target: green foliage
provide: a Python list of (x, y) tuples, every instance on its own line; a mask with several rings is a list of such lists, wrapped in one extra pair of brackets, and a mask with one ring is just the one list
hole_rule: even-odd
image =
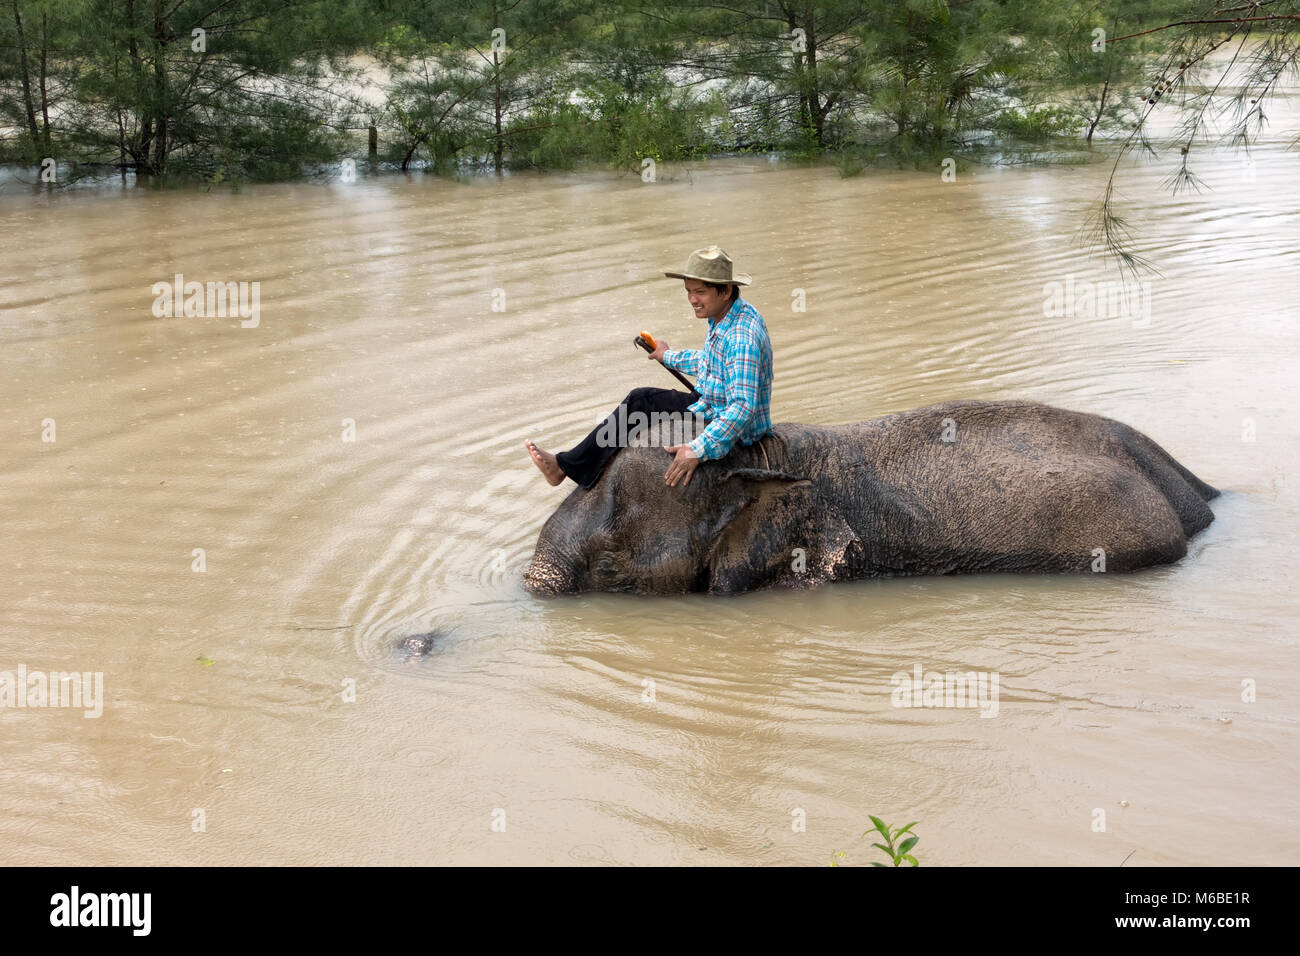
[(999, 114), (993, 122), (993, 128), (1000, 132), (1024, 139), (1041, 140), (1059, 136), (1077, 135), (1086, 125), (1085, 118), (1075, 111), (1067, 108), (1042, 106), (1022, 111), (1009, 109)]
[[(885, 853), (895, 867), (899, 866), (906, 862), (915, 867), (920, 865), (911, 851), (919, 841), (919, 836), (909, 835), (917, 820), (902, 827), (891, 828), (878, 817), (868, 815), (875, 828), (863, 832), (863, 837), (876, 832), (885, 840), (884, 844), (878, 842), (871, 845)], [(839, 861), (847, 856), (843, 851), (836, 851), (832, 856), (831, 866), (839, 866)], [(877, 861), (871, 861), (874, 867), (884, 867), (888, 865)]]
[[(1136, 33), (1183, 17), (1186, 0), (960, 0), (735, 0), (719, 5), (663, 0), (650, 7), (632, 0), (383, 0), (10, 0), (0, 24), (0, 124), (14, 132), (0, 139), (0, 156), (32, 162), (44, 156), (120, 163), (141, 173), (235, 180), (298, 176), (360, 149), (371, 121), (378, 130), (380, 162), (437, 169), (567, 168), (589, 161), (635, 172), (645, 158), (670, 163), (725, 152), (778, 152), (803, 161), (829, 156), (843, 176), (881, 162), (927, 169), (951, 155), (977, 162), (981, 151), (1037, 144), (1047, 156), (1059, 141), (1113, 135), (1146, 114), (1150, 72), (1176, 33), (1159, 31), (1099, 46), (1093, 31)], [(1292, 45), (1269, 44), (1257, 74), (1294, 62)], [(1213, 30), (1178, 38), (1186, 58), (1200, 62)], [(206, 30), (206, 51), (193, 50), (194, 28)], [(362, 69), (379, 94), (363, 98)], [(1278, 0), (1277, 11), (1299, 7), (1300, 0)], [(493, 46), (493, 30), (504, 30), (503, 45)]]
[(850, 178), (859, 174), (867, 167), (869, 159), (861, 149), (843, 149), (835, 154), (834, 163), (841, 178)]
[(644, 159), (651, 158), (657, 163), (692, 158), (706, 151), (710, 145), (709, 121), (725, 113), (717, 100), (698, 101), (689, 92), (674, 89), (662, 71), (641, 78), (633, 87), (606, 77), (591, 77), (581, 91), (587, 122), (572, 142), (574, 150), (581, 150), (586, 158), (602, 158), (613, 168), (639, 171)]
[(376, 57), (389, 61), (416, 56), (426, 48), (428, 44), (406, 23), (396, 23), (391, 26), (378, 41), (375, 48)]
[(219, 168), (232, 177), (281, 178), (301, 175), (311, 163), (336, 153), (340, 145), (333, 132), (348, 124), (350, 103), (331, 89), (351, 73), (339, 57), (371, 41), (360, 0), (167, 0), (12, 0), (7, 16), (0, 16), (0, 44), (17, 51), (0, 65), (0, 122), (25, 129), (29, 152), (68, 160), (109, 161), (158, 177), (170, 172), (210, 180)]
[(479, 135), (477, 119), (483, 82), (477, 74), (463, 65), (463, 58), (443, 52), (427, 52), (419, 57), (397, 59), (390, 64), (390, 82), (387, 101), (376, 122), (380, 139), (385, 145), (385, 158), (407, 170), (414, 161), (446, 165), (462, 150), (475, 145)]
[[(885, 839), (885, 844), (873, 843), (873, 847), (881, 849), (891, 859), (893, 866), (898, 867), (905, 861), (915, 867), (920, 864), (910, 852), (919, 840), (917, 836), (909, 836), (896, 846), (898, 839), (909, 833), (917, 821), (912, 822), (901, 828), (892, 829), (876, 816), (870, 817), (875, 828)], [(873, 866), (886, 866), (882, 863), (873, 862)], [(863, 837), (873, 831), (864, 831)]]

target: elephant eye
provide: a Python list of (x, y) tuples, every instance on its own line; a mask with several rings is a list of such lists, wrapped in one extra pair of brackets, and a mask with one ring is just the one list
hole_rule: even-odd
[(592, 578), (605, 582), (615, 580), (619, 577), (621, 570), (615, 558), (610, 552), (602, 550), (594, 553), (593, 557), (589, 564), (589, 573)]

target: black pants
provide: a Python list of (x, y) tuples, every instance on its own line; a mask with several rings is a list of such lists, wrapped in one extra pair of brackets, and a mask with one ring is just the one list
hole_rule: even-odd
[[(607, 464), (618, 451), (621, 445), (607, 442), (603, 444), (597, 440), (603, 430), (607, 436), (625, 436), (636, 427), (637, 422), (633, 422), (633, 429), (628, 428), (627, 417), (637, 411), (648, 415), (655, 412), (685, 413), (691, 404), (699, 400), (700, 394), (693, 389), (689, 392), (662, 388), (638, 388), (632, 390), (615, 410), (581, 442), (568, 451), (557, 453), (557, 462), (565, 474), (587, 490), (595, 485)], [(665, 471), (669, 464), (665, 455)]]

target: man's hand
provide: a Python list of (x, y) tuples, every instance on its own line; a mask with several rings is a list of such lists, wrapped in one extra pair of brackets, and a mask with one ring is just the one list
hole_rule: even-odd
[(678, 480), (684, 477), (683, 487), (687, 486), (700, 461), (688, 444), (666, 447), (665, 451), (675, 456), (665, 475), (666, 484), (671, 487), (675, 486)]
[(664, 353), (668, 350), (668, 343), (661, 339), (656, 341), (656, 349), (648, 355), (648, 359), (659, 361), (662, 365)]

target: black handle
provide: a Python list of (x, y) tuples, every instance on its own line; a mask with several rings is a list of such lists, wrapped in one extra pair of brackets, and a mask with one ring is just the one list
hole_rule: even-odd
[[(665, 365), (664, 367), (691, 391), (695, 391), (695, 387), (690, 380), (677, 370), (669, 368)], [(654, 351), (641, 335), (638, 334), (634, 340), (634, 344), (642, 348), (651, 354)]]

